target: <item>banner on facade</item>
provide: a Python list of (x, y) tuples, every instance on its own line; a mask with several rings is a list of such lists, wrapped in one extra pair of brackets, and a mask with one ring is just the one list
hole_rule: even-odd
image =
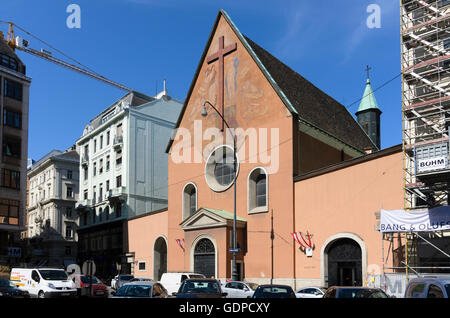
[(379, 229), (381, 233), (398, 232), (425, 232), (446, 230), (450, 230), (450, 206), (443, 206), (435, 208), (415, 211), (395, 210), (380, 210), (380, 225)]

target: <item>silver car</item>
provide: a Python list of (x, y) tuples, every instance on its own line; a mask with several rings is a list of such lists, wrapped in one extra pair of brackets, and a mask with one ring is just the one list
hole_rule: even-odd
[(427, 276), (423, 277), (415, 278), (409, 281), (405, 291), (405, 298), (449, 298), (450, 292), (450, 276)]

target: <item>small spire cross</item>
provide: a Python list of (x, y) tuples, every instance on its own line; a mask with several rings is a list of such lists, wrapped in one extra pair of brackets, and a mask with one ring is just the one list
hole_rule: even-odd
[(366, 67), (367, 76), (368, 80), (370, 78), (370, 74), (369, 73), (372, 68), (371, 67), (370, 68), (368, 64)]

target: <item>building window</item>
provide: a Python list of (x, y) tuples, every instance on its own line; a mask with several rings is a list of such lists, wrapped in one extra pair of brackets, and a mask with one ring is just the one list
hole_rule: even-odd
[(102, 218), (103, 210), (102, 208), (99, 208), (99, 221), (102, 222)]
[(138, 264), (138, 270), (141, 271), (146, 271), (146, 262), (144, 261), (139, 261)]
[(4, 96), (7, 97), (22, 101), (22, 91), (23, 87), (20, 83), (12, 81), (8, 79), (5, 79), (4, 84)]
[(0, 200), (0, 224), (4, 224), (17, 225), (19, 224), (19, 210), (20, 202), (15, 200), (1, 199)]
[(122, 152), (120, 149), (118, 152), (117, 150), (116, 157), (116, 165), (120, 165), (122, 162)]
[(70, 207), (66, 207), (66, 217), (71, 218), (72, 216), (72, 208)]
[(106, 182), (106, 191), (107, 193), (110, 189), (110, 182), (108, 179)]
[(256, 168), (249, 174), (248, 183), (248, 213), (264, 212), (268, 212), (267, 195), (268, 190), (267, 181), (267, 174), (264, 168)]
[(100, 149), (104, 148), (103, 147), (103, 135), (101, 135), (100, 138)]
[(99, 202), (102, 202), (103, 200), (103, 186), (101, 183), (99, 186)]
[(109, 220), (109, 208), (107, 205), (104, 210), (104, 212), (106, 220)]
[[(207, 160), (205, 172), (205, 178), (208, 185), (213, 191), (220, 192), (226, 191), (233, 184), (235, 179), (234, 164), (234, 153), (233, 148), (223, 145), (218, 147), (212, 152)], [(239, 167), (239, 160), (236, 163), (236, 175)]]
[(95, 206), (96, 202), (96, 186), (94, 186), (93, 189), (93, 203)]
[(117, 219), (119, 217), (121, 217), (122, 213), (121, 214), (122, 210), (122, 206), (120, 202), (118, 204), (117, 202), (115, 209)]
[(103, 159), (100, 159), (99, 164), (99, 173), (100, 175), (103, 171)]
[(88, 180), (88, 167), (86, 167), (88, 166), (84, 167), (84, 180)]
[(110, 141), (110, 131), (107, 131), (106, 134), (106, 145), (109, 145)]
[(67, 179), (72, 179), (73, 175), (72, 174), (72, 170), (68, 170), (67, 173)]
[(118, 188), (122, 186), (122, 180), (121, 175), (120, 175), (116, 177), (116, 188)]
[(72, 187), (67, 187), (67, 191), (66, 195), (67, 193), (67, 198), (72, 198), (73, 196), (73, 191)]
[(97, 141), (98, 140), (94, 139), (94, 154), (96, 152), (97, 148)]
[(71, 226), (69, 225), (67, 226), (66, 227), (66, 234), (65, 232), (66, 238), (73, 238), (73, 231)]
[(87, 200), (88, 198), (88, 190), (84, 190), (84, 200)]
[(20, 189), (20, 173), (21, 172), (8, 169), (2, 169), (2, 176), (1, 182), (2, 180), (2, 186), (4, 187), (16, 189)]
[(190, 183), (184, 187), (183, 192), (183, 219), (184, 219), (195, 213), (197, 209), (197, 189), (195, 185), (196, 184)]
[(18, 71), (18, 65), (17, 60), (9, 56), (2, 54), (0, 54), (0, 65), (11, 69), (15, 71)]
[(10, 111), (6, 109), (4, 109), (3, 114), (3, 123), (6, 127), (7, 126), (20, 129), (22, 128), (22, 114), (17, 112)]
[(97, 169), (97, 165), (96, 162), (94, 162), (93, 167), (93, 176), (96, 176)]
[(110, 158), (109, 154), (106, 158), (106, 171), (109, 171), (110, 167)]
[(16, 138), (8, 137), (4, 137), (3, 142), (3, 155), (10, 157), (20, 158), (21, 156), (21, 140)]

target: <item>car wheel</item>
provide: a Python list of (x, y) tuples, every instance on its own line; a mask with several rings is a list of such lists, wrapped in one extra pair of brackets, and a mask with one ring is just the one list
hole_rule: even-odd
[(38, 298), (45, 298), (45, 295), (43, 291), (39, 291), (38, 296)]

